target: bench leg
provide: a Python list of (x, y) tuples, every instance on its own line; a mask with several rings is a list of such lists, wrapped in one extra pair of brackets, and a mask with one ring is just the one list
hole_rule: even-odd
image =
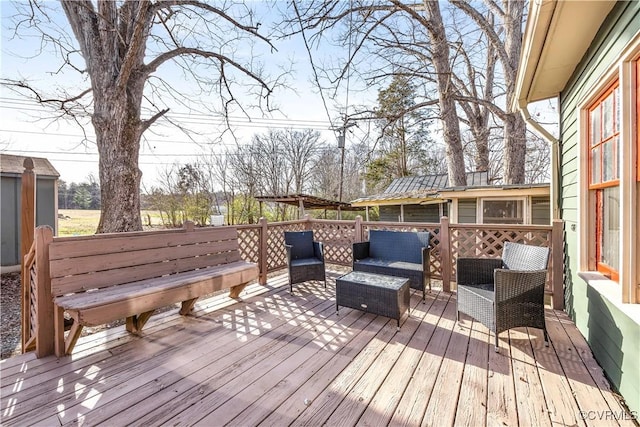
[(246, 286), (248, 282), (240, 285), (234, 286), (230, 288), (229, 297), (235, 299), (239, 298), (239, 295)]
[(127, 331), (131, 333), (137, 333), (137, 316), (131, 316), (126, 318), (126, 322), (125, 326)]
[(65, 342), (65, 348), (64, 350), (66, 355), (70, 355), (80, 335), (83, 328), (83, 325), (80, 324), (76, 318), (74, 321), (68, 336)]
[(194, 298), (182, 302), (182, 304), (181, 308), (179, 312), (181, 315), (188, 315), (192, 310), (198, 298)]
[(126, 318), (126, 330), (131, 333), (135, 334), (140, 333), (146, 323), (155, 311), (151, 310), (138, 315), (131, 316)]
[(65, 355), (64, 322), (64, 309), (54, 304), (54, 343), (55, 353), (57, 357), (62, 357)]

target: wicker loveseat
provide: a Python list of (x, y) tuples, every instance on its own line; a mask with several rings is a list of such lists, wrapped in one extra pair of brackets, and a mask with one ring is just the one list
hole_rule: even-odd
[(414, 232), (379, 230), (369, 230), (369, 242), (353, 243), (353, 270), (399, 277), (409, 278), (411, 288), (422, 291), (424, 301), (426, 285), (431, 291), (430, 272), (430, 249), (429, 242), (430, 232)]
[(549, 248), (506, 242), (504, 242), (502, 259), (472, 258), (457, 258), (457, 320), (460, 313), (465, 313), (481, 323), (494, 333), (496, 351), (498, 351), (498, 333), (512, 328), (524, 326), (543, 329), (545, 345), (548, 345), (548, 337), (545, 324), (544, 294), (549, 254)]

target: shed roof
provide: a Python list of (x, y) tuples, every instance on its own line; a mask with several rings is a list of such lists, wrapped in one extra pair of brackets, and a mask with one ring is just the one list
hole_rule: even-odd
[(352, 207), (350, 203), (331, 200), (304, 194), (290, 194), (288, 195), (262, 196), (256, 196), (256, 200), (263, 202), (276, 202), (283, 203), (295, 206), (299, 206), (301, 201), (303, 203), (304, 209), (325, 209), (349, 211), (350, 210), (363, 210), (359, 207)]
[[(4, 154), (0, 154), (0, 172), (4, 175), (21, 176), (25, 170), (24, 161), (28, 157), (24, 156)], [(59, 178), (60, 174), (46, 158), (30, 157), (33, 161), (34, 165), (34, 172), (37, 176), (41, 176)]]
[[(436, 175), (425, 175), (396, 178), (382, 193), (364, 197), (351, 201), (352, 205), (361, 206), (369, 205), (373, 202), (381, 202), (387, 204), (402, 200), (412, 202), (416, 204), (436, 198), (439, 191), (448, 187), (448, 174), (438, 174)], [(468, 186), (486, 186), (488, 183), (488, 172), (470, 172), (466, 174)]]

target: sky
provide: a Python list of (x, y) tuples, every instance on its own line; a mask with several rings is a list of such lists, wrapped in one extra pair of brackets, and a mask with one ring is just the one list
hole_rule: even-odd
[[(96, 153), (95, 140), (91, 126), (85, 126), (86, 140), (81, 127), (68, 121), (50, 118), (51, 114), (36, 103), (0, 85), (0, 150), (4, 153), (48, 158), (66, 182), (85, 182), (90, 174), (98, 177), (98, 157)], [(320, 131), (328, 147), (337, 147), (336, 134), (330, 129), (333, 123), (329, 121), (328, 112), (334, 121), (338, 114), (338, 107), (329, 100), (326, 108), (311, 79), (312, 72), (302, 39), (275, 42), (278, 52), (264, 55), (268, 70), (278, 74), (278, 64), (294, 62), (294, 69), (288, 78), (291, 89), (277, 91), (273, 99), (279, 110), (266, 117), (252, 110), (248, 119), (239, 112), (231, 114), (231, 124), (239, 143), (248, 142), (253, 134), (266, 132), (269, 127), (278, 129), (291, 128), (297, 129), (308, 128)], [(160, 172), (176, 163), (183, 164), (196, 161), (204, 152), (218, 155), (226, 149), (236, 147), (236, 141), (229, 132), (223, 134), (224, 128), (222, 119), (207, 113), (194, 114), (182, 106), (173, 106), (169, 115), (196, 133), (189, 137), (162, 119), (144, 134), (139, 162), (143, 175), (143, 185), (148, 188), (156, 185)], [(57, 73), (61, 62), (49, 48), (39, 53), (41, 41), (36, 37), (14, 37), (12, 18), (16, 13), (13, 2), (0, 1), (0, 11), (2, 18), (1, 70), (3, 79), (28, 78), (37, 87), (49, 89), (62, 85), (70, 88), (70, 93), (78, 93), (88, 85), (78, 78), (76, 73)], [(169, 67), (163, 73), (179, 90), (182, 85), (188, 85), (178, 71)], [(365, 103), (375, 98), (375, 94), (351, 94), (350, 102)], [(265, 21), (278, 19), (259, 2), (254, 2)], [(59, 26), (64, 27), (66, 19), (61, 11), (52, 17)], [(316, 55), (340, 55), (344, 53), (322, 48)], [(184, 86), (185, 93), (190, 88)], [(218, 138), (223, 133), (222, 141)]]

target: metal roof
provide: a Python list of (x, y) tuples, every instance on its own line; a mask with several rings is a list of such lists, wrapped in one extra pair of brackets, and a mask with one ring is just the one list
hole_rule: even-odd
[[(433, 199), (438, 192), (443, 189), (448, 188), (448, 174), (438, 174), (436, 175), (429, 175), (413, 176), (397, 178), (381, 193), (356, 199), (350, 203), (361, 203), (365, 202), (416, 199), (416, 203), (419, 203), (425, 199)], [(484, 186), (488, 185), (488, 172), (467, 172), (467, 179), (468, 186)]]
[[(25, 170), (24, 161), (27, 157), (27, 156), (0, 154), (0, 172), (4, 175), (8, 175), (21, 176)], [(49, 161), (48, 159), (35, 157), (29, 157), (33, 160), (34, 166), (34, 173), (38, 176), (59, 178), (60, 174), (58, 172)]]

